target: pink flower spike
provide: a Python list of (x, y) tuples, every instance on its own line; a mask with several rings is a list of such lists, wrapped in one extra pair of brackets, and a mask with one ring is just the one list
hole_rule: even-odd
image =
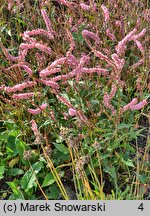
[(112, 84), (112, 88), (110, 94), (106, 93), (104, 94), (103, 101), (105, 107), (111, 110), (112, 115), (114, 116), (116, 113), (116, 111), (110, 102), (113, 97), (115, 96), (117, 89), (116, 85), (114, 84)]
[(114, 108), (110, 102), (110, 98), (108, 94), (106, 93), (103, 98), (103, 102), (105, 107), (110, 109), (112, 113), (113, 116), (114, 114), (115, 116), (116, 112)]
[(49, 39), (53, 39), (53, 37), (52, 33), (49, 32), (43, 29), (34, 29), (36, 30), (29, 31), (25, 31), (24, 33), (24, 37), (26, 37), (36, 35), (44, 35), (49, 37)]
[(115, 23), (115, 25), (121, 28), (122, 25), (120, 20), (117, 20)]
[(68, 64), (72, 66), (73, 64), (73, 66), (77, 66), (78, 64), (78, 62), (76, 58), (71, 54), (70, 54), (66, 57), (68, 57), (67, 61), (67, 65)]
[(58, 2), (68, 7), (69, 8), (73, 8), (74, 5), (75, 7), (75, 3), (67, 1), (68, 0), (55, 0)]
[(117, 86), (114, 84), (112, 84), (111, 93), (110, 91), (109, 98), (112, 99), (115, 95), (117, 90)]
[(36, 122), (33, 120), (30, 121), (31, 125), (31, 128), (36, 138), (34, 142), (35, 144), (39, 144), (41, 141), (41, 135), (39, 131), (38, 130)]
[(34, 133), (35, 136), (38, 136), (39, 134), (39, 133), (36, 122), (32, 119), (30, 122), (31, 124), (31, 128)]
[(115, 53), (111, 55), (111, 57), (113, 60), (116, 66), (119, 70), (123, 70), (122, 69), (124, 66), (125, 60), (124, 59), (120, 59), (116, 53)]
[(116, 36), (115, 38), (114, 34), (111, 33), (109, 28), (107, 28), (106, 31), (106, 35), (113, 41), (117, 40), (116, 39)]
[(70, 108), (68, 112), (70, 116), (74, 116), (77, 115), (77, 111), (74, 109)]
[(136, 26), (139, 27), (141, 24), (141, 18), (138, 18), (136, 22)]
[(20, 49), (26, 50), (26, 51), (30, 49), (36, 48), (42, 51), (43, 52), (47, 53), (48, 54), (52, 53), (51, 52), (51, 48), (47, 46), (47, 45), (40, 42), (38, 42), (35, 40), (31, 40), (31, 42), (29, 44), (25, 43), (21, 43), (20, 45)]
[(40, 107), (41, 110), (45, 110), (47, 106), (47, 104), (42, 104)]
[(81, 58), (79, 59), (79, 63), (76, 69), (75, 68), (76, 77), (76, 81), (79, 81), (81, 79), (82, 75), (82, 69), (85, 63), (86, 65), (89, 61), (89, 56), (88, 56), (84, 54), (83, 54)]
[(138, 99), (136, 98), (135, 97), (132, 101), (123, 107), (123, 112), (126, 112), (124, 111), (131, 109), (136, 103), (137, 105)]
[(12, 0), (8, 0), (7, 3), (8, 1), (7, 5), (8, 3), (8, 9), (10, 12), (13, 6), (14, 1)]
[(59, 72), (60, 72), (60, 66), (65, 63), (65, 61), (68, 59), (66, 57), (62, 57), (62, 58), (57, 59), (53, 62), (50, 64), (51, 65), (41, 71), (40, 74), (41, 77), (45, 77), (52, 74)]
[(27, 111), (32, 114), (35, 115), (36, 115), (42, 112), (41, 111), (38, 107), (38, 109), (28, 109)]
[(40, 80), (42, 83), (46, 85), (51, 87), (53, 89), (58, 89), (59, 87), (59, 85), (55, 82), (52, 80), (54, 79), (50, 80)]
[(91, 58), (87, 55), (83, 54), (81, 58), (79, 59), (79, 63), (77, 69), (79, 67), (81, 68), (85, 65), (83, 64), (88, 64), (90, 59)]
[(111, 66), (113, 64), (112, 60), (108, 58), (108, 56), (103, 54), (102, 52), (95, 50), (93, 50), (94, 53), (96, 57), (100, 58), (100, 59), (104, 60), (110, 64)]
[(108, 71), (105, 69), (97, 67), (93, 68), (84, 68), (82, 69), (83, 73), (91, 74), (95, 72), (99, 74), (101, 74), (105, 76), (109, 75), (108, 74)]
[(53, 32), (53, 31), (51, 23), (49, 18), (45, 9), (41, 9), (41, 13), (46, 25), (48, 31), (51, 35), (53, 38), (53, 34), (52, 36)]
[(25, 82), (21, 84), (18, 84), (12, 87), (4, 87), (4, 91), (7, 92), (12, 92), (21, 91), (26, 88), (31, 87), (37, 84), (34, 80), (34, 82), (32, 81), (27, 81), (29, 82)]
[(98, 36), (97, 36), (92, 32), (87, 30), (83, 30), (82, 32), (82, 36), (87, 39), (88, 38), (92, 39), (97, 43), (101, 42)]
[(147, 106), (147, 100), (146, 99), (141, 102), (131, 107), (131, 110), (137, 110), (142, 109), (146, 104)]
[(146, 35), (147, 29), (145, 27), (139, 34), (135, 35), (132, 36), (130, 40), (136, 40), (140, 38), (140, 37), (144, 37), (145, 33)]
[(106, 7), (106, 5), (105, 7), (102, 3), (101, 8), (103, 10), (105, 23), (109, 23), (108, 22), (110, 18), (109, 11)]
[(15, 64), (5, 70), (9, 70), (16, 67), (22, 67), (31, 77), (33, 73), (32, 71), (28, 66), (23, 63), (18, 63), (20, 64)]
[(19, 50), (18, 54), (19, 52), (19, 54), (18, 58), (19, 62), (25, 62), (25, 58), (28, 52), (28, 50)]
[(84, 2), (80, 3), (80, 6), (83, 10), (88, 11), (90, 10), (90, 6), (85, 4), (83, 3)]
[(18, 66), (22, 67), (31, 77), (33, 73), (32, 71), (28, 66), (24, 64), (20, 64), (20, 66), (18, 63)]
[(75, 44), (74, 39), (71, 33), (68, 29), (66, 29), (67, 35), (69, 39), (70, 43), (70, 47), (66, 55), (67, 57), (70, 53), (71, 55), (71, 53), (74, 49), (75, 48)]
[(33, 43), (32, 44), (22, 43), (21, 43), (19, 47), (19, 48), (23, 50), (27, 50), (31, 49), (35, 47)]
[[(12, 98), (17, 99), (28, 99), (32, 98), (35, 94), (34, 92), (30, 92), (28, 93), (14, 94), (13, 93)], [(39, 97), (41, 94), (40, 92), (36, 92), (36, 93)]]
[(51, 69), (56, 68), (54, 67), (58, 67), (63, 64), (64, 64), (67, 59), (66, 57), (64, 57), (56, 59), (54, 62), (52, 62), (48, 68)]
[(118, 44), (115, 48), (117, 52), (117, 54), (121, 55), (120, 54), (126, 49), (126, 43), (130, 40), (132, 36), (136, 33), (137, 29), (134, 29), (126, 35)]
[(17, 57), (11, 55), (5, 47), (4, 48), (2, 44), (0, 44), (0, 48), (1, 48), (4, 54), (9, 61), (14, 61), (15, 62), (19, 60), (19, 59), (18, 55)]
[(35, 109), (28, 109), (28, 112), (34, 115), (36, 115), (40, 113), (45, 109), (46, 109), (47, 105), (48, 104), (42, 104), (39, 108)]
[(61, 71), (61, 69), (59, 68), (56, 68), (52, 69), (48, 70), (50, 69), (44, 69), (40, 72), (39, 76), (40, 74), (40, 77), (46, 77), (52, 74), (54, 74)]
[(108, 61), (108, 57), (101, 52), (99, 51), (94, 51), (95, 55), (101, 59), (104, 60)]
[(51, 48), (46, 45), (47, 44), (38, 43), (34, 43), (34, 47), (48, 54), (52, 53), (51, 52)]
[(129, 68), (133, 69), (139, 66), (144, 63), (144, 59), (140, 59), (137, 63), (134, 64)]
[(139, 50), (143, 53), (144, 51), (144, 49), (141, 43), (137, 40), (133, 41), (135, 42)]

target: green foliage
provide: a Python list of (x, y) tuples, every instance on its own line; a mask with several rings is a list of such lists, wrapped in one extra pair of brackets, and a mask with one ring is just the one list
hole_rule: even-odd
[(5, 166), (0, 166), (0, 179), (4, 178), (4, 175), (3, 175), (5, 171)]

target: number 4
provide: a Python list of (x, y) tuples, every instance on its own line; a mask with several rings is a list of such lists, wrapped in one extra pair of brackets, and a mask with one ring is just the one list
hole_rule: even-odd
[(143, 203), (141, 203), (138, 208), (139, 210), (143, 211), (144, 210)]

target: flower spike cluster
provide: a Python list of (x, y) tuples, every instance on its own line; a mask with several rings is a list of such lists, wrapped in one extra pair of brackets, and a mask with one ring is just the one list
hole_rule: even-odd
[[(101, 9), (103, 13), (103, 24), (104, 33), (109, 42), (111, 42), (112, 46), (107, 45), (106, 41), (102, 41), (103, 34), (101, 35), (101, 31), (90, 22), (85, 25), (86, 21), (82, 15), (76, 23), (74, 23), (74, 17), (66, 18), (63, 30), (65, 33), (64, 41), (67, 40), (68, 42), (67, 46), (62, 50), (60, 49), (59, 54), (53, 47), (52, 42), (55, 41), (55, 37), (62, 37), (62, 31), (60, 35), (55, 32), (48, 14), (46, 8), (48, 5), (47, 1), (42, 1), (41, 6), (41, 15), (45, 24), (45, 29), (39, 28), (25, 31), (21, 36), (23, 40), (19, 47), (18, 56), (12, 56), (6, 48), (0, 43), (1, 48), (3, 53), (11, 63), (11, 66), (5, 71), (12, 73), (11, 69), (17, 70), (17, 66), (21, 68), (27, 78), (25, 81), (10, 87), (4, 85), (0, 86), (0, 91), (5, 93), (12, 97), (13, 101), (26, 100), (34, 101), (35, 96), (39, 96), (40, 100), (43, 96), (42, 91), (37, 91), (38, 85), (47, 87), (56, 98), (68, 108), (68, 116), (75, 116), (83, 122), (88, 122), (86, 115), (84, 115), (83, 111), (76, 109), (71, 100), (69, 101), (64, 97), (62, 95), (62, 85), (67, 85), (70, 80), (78, 84), (82, 83), (85, 77), (99, 77), (103, 76), (105, 82), (108, 78), (108, 87), (111, 82), (112, 85), (110, 93), (105, 92), (103, 98), (103, 106), (101, 106), (112, 113), (113, 117), (118, 112), (112, 104), (112, 100), (116, 96), (117, 88), (122, 87), (125, 83), (122, 79), (122, 75), (126, 69), (125, 54), (128, 44), (132, 41), (134, 46), (136, 45), (141, 52), (144, 53), (144, 48), (140, 40), (145, 36), (147, 29), (145, 28), (139, 32), (141, 18), (137, 21), (135, 27), (127, 33), (124, 24), (123, 16), (118, 20), (114, 22), (120, 31), (119, 42), (117, 42), (118, 37), (116, 33), (119, 32), (111, 26), (112, 22), (109, 10), (104, 4), (101, 4)], [(65, 10), (71, 11), (74, 8), (86, 14), (91, 12), (97, 14), (97, 4), (92, 0), (87, 3), (81, 1), (55, 0), (59, 4), (64, 6)], [(135, 98), (121, 109), (123, 114), (126, 110), (139, 110), (147, 105), (147, 100), (144, 100), (139, 103), (137, 98)], [(28, 108), (28, 112), (34, 115), (39, 114), (47, 108), (47, 103), (40, 103), (43, 104), (35, 109)], [(32, 67), (32, 63), (26, 62), (29, 52), (33, 50), (34, 49), (33, 55), (35, 55), (35, 59), (37, 64), (37, 68)], [(76, 51), (80, 40), (88, 45), (88, 49), (76, 54)], [(137, 62), (129, 67), (129, 71), (135, 69), (140, 65), (144, 63), (144, 57), (137, 61)], [(13, 1), (8, 0), (8, 7), (10, 11), (15, 3)], [(20, 5), (18, 8), (21, 8), (21, 1), (16, 1), (16, 4)], [(36, 123), (32, 121), (33, 127), (36, 131)], [(115, 1), (110, 1), (111, 4), (118, 5)], [(58, 18), (58, 23), (61, 23), (61, 17)], [(81, 38), (78, 40), (78, 34)], [(47, 38), (48, 42), (44, 43)]]

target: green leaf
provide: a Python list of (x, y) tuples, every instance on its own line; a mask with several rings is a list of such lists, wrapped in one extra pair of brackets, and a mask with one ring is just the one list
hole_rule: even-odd
[(112, 178), (116, 180), (117, 178), (116, 171), (114, 167), (106, 167), (104, 170), (105, 172), (109, 174)]
[(17, 164), (20, 158), (18, 155), (17, 157), (13, 158), (9, 163), (9, 167), (12, 168)]
[(50, 125), (51, 125), (52, 121), (50, 118), (49, 120), (47, 120), (42, 124), (41, 125), (39, 128), (40, 129), (43, 127)]
[(17, 155), (17, 152), (15, 143), (16, 137), (12, 135), (11, 134), (8, 138), (7, 142), (6, 149), (7, 154), (13, 156)]
[(3, 176), (5, 169), (5, 167), (4, 166), (0, 166), (0, 179), (1, 179), (5, 176)]
[[(45, 178), (43, 182), (42, 187), (47, 187), (45, 186), (51, 185), (56, 181), (53, 175), (51, 174), (53, 173), (48, 173)], [(59, 177), (63, 177), (64, 176), (64, 172), (58, 172)]]
[(62, 152), (58, 151), (60, 150), (54, 149), (53, 154), (54, 162), (57, 166), (65, 162), (66, 161), (70, 160), (70, 155), (68, 154), (62, 154)]
[(24, 150), (25, 152), (25, 147), (26, 143), (17, 138), (16, 138), (15, 142), (17, 153), (18, 151), (19, 155), (23, 156)]
[(53, 184), (52, 186), (51, 184), (50, 191), (48, 194), (49, 200), (57, 200), (60, 194), (60, 190), (56, 184)]
[(24, 26), (28, 25), (21, 19), (17, 17), (15, 17), (14, 20), (18, 21), (18, 23), (23, 25)]
[(24, 171), (21, 169), (18, 168), (14, 168), (10, 170), (10, 174), (13, 176), (16, 176), (24, 174)]
[(34, 175), (30, 169), (29, 171), (27, 171), (21, 180), (21, 187), (26, 190), (24, 191), (26, 192), (30, 191), (28, 190), (37, 185), (36, 181), (36, 178), (35, 173)]
[(118, 148), (120, 145), (120, 141), (116, 140), (111, 143), (111, 148), (114, 149)]
[(131, 167), (135, 167), (132, 161), (131, 160), (127, 160), (127, 161), (122, 158), (123, 165), (124, 164), (127, 166)]
[(9, 200), (24, 200), (24, 198), (22, 194), (21, 193), (17, 195), (13, 193), (13, 195), (12, 193), (8, 199)]
[(127, 129), (131, 128), (133, 125), (132, 124), (128, 124), (122, 123), (118, 125), (118, 129), (122, 130), (122, 129), (126, 128)]
[(53, 175), (51, 174), (53, 173), (48, 173), (45, 178), (43, 182), (42, 187), (45, 187), (54, 183), (55, 181), (55, 179)]
[(68, 94), (64, 92), (65, 93), (61, 93), (61, 96), (68, 100), (70, 103), (70, 100)]
[(63, 144), (56, 144), (55, 142), (54, 146), (60, 151), (65, 154), (68, 154), (69, 152), (68, 148)]
[(140, 182), (144, 184), (147, 182), (148, 178), (148, 176), (144, 175), (137, 174), (139, 175), (137, 176)]
[(110, 157), (110, 153), (105, 153), (107, 154), (101, 154), (100, 159), (103, 160)]
[(19, 181), (15, 179), (13, 182), (7, 182), (7, 183), (12, 190), (17, 200), (18, 199), (23, 199), (24, 198), (20, 189), (19, 185)]
[(22, 178), (21, 181), (21, 186), (24, 190), (25, 189), (26, 192), (30, 191), (28, 190), (35, 186), (37, 186), (36, 179), (36, 174), (38, 174), (43, 167), (43, 163), (40, 161), (37, 162), (31, 166), (33, 167), (29, 169)]
[(44, 167), (43, 164), (43, 162), (41, 161), (39, 161), (34, 164), (32, 166), (33, 169), (36, 174)]
[(7, 142), (9, 136), (8, 131), (3, 131), (5, 132), (0, 133), (0, 142), (3, 142), (1, 141), (6, 142)]

